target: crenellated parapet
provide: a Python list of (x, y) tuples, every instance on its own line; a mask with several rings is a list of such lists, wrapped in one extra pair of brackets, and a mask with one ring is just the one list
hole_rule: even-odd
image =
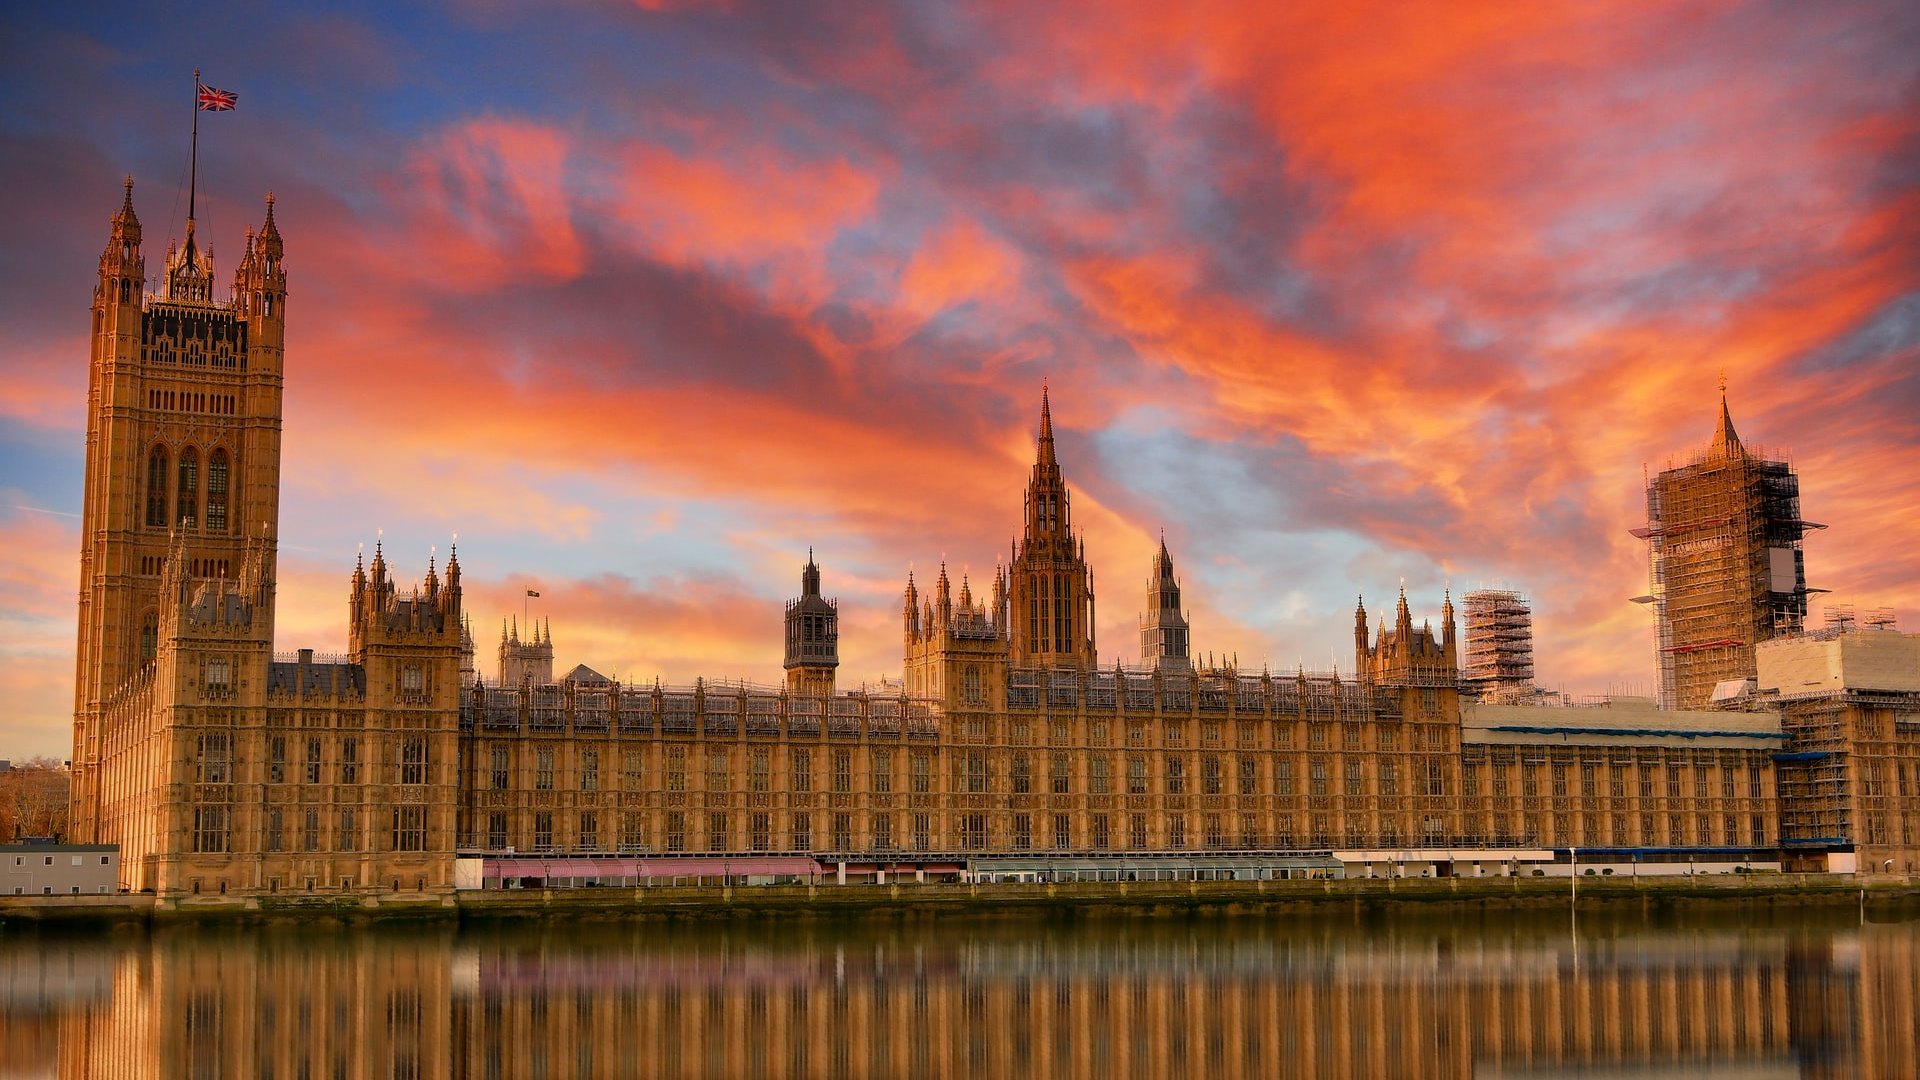
[(1292, 675), (1252, 674), (1230, 667), (1177, 671), (1117, 667), (1095, 671), (1073, 668), (1014, 668), (1007, 673), (1007, 703), (1010, 711), (1078, 710), (1174, 719), (1214, 717), (1224, 718), (1309, 719), (1364, 721), (1401, 719), (1401, 702), (1397, 691), (1328, 673), (1300, 671)]
[(461, 696), (460, 721), (463, 732), (491, 735), (506, 734), (574, 733), (613, 736), (648, 735), (735, 738), (839, 737), (852, 738), (939, 738), (942, 714), (936, 704), (898, 694), (857, 691), (828, 697), (731, 684), (710, 684), (703, 680), (687, 686), (558, 683), (554, 684), (471, 688)]

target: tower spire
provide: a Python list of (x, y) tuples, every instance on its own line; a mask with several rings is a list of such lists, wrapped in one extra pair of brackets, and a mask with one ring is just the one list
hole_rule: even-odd
[(1042, 404), (1039, 436), (1037, 450), (1037, 463), (1044, 467), (1058, 468), (1050, 410), (1049, 389), (1047, 383), (1043, 380)]
[(134, 185), (134, 177), (129, 173), (124, 179), (123, 188), (123, 203), (115, 223), (132, 233), (137, 241), (139, 225), (132, 201), (132, 192)]
[(1740, 439), (1732, 423), (1726, 397), (1727, 382), (1724, 369), (1720, 376), (1721, 403), (1720, 420), (1708, 452), (1708, 459), (1719, 460), (1737, 456), (1744, 452)]

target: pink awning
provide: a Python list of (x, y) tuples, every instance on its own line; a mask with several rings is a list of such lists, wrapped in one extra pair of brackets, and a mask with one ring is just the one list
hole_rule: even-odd
[(822, 873), (820, 866), (810, 858), (790, 856), (731, 857), (724, 859), (685, 858), (601, 858), (518, 856), (487, 857), (483, 866), (482, 879), (497, 880), (528, 877), (547, 879), (598, 879), (744, 876), (807, 876)]

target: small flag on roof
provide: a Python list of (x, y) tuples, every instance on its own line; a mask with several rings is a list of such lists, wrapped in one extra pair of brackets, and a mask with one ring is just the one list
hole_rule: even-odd
[(231, 111), (235, 109), (237, 101), (237, 93), (213, 88), (202, 83), (198, 84), (198, 109), (202, 111)]

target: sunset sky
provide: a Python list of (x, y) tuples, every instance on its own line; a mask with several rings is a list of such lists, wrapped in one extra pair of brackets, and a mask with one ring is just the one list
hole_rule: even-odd
[(625, 677), (779, 679), (780, 615), (811, 544), (842, 610), (842, 686), (900, 670), (899, 595), (909, 568), (987, 578), (1018, 525), (1044, 379), (1098, 594), (1101, 661), (1134, 660), (1151, 555), (1162, 529), (1184, 579), (1196, 650), (1276, 668), (1350, 669), (1353, 600), (1386, 610), (1403, 578), (1417, 617), (1437, 618), (1443, 587), (1515, 586), (1535, 602), (1539, 681), (1567, 692), (1650, 691), (1654, 679), (1645, 587), (1643, 472), (1703, 448), (1716, 422), (1720, 371), (1742, 436), (1790, 454), (1803, 479), (1809, 584), (1920, 625), (1920, 4), (1254, 4), (478, 3), (411, 5), (13, 5), (0, 28), (0, 733), (0, 757), (69, 756), (89, 302), (109, 218), (131, 173), (151, 271), (183, 225), (192, 71), (239, 96), (238, 110), (202, 120), (198, 235), (213, 244), (223, 288), (245, 229), (274, 190), (290, 281), (277, 647), (344, 648), (347, 574), (378, 532), (404, 581), (457, 534), (486, 674), (501, 622), (536, 588), (560, 658)]

